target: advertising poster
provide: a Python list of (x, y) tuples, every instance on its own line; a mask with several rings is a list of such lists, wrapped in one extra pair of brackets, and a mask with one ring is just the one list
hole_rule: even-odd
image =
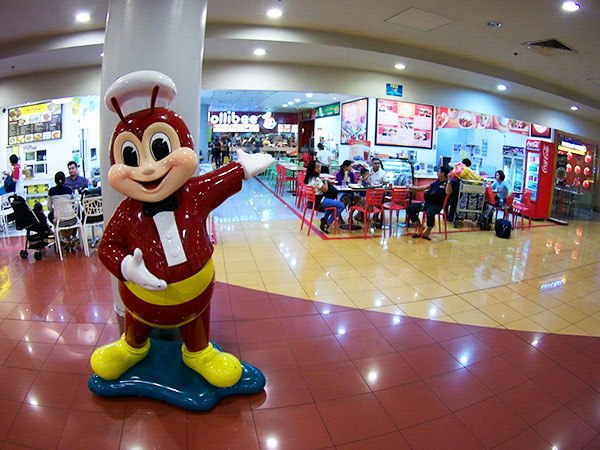
[(361, 99), (342, 104), (341, 115), (341, 144), (349, 144), (350, 140), (367, 140), (367, 126), (368, 98)]
[(443, 128), (454, 128), (477, 129), (492, 129), (494, 122), (494, 116), (486, 114), (472, 112), (470, 111), (444, 107), (436, 107), (436, 129)]
[(531, 123), (531, 137), (545, 138), (550, 139), (552, 130), (551, 128), (541, 125)]
[(8, 144), (11, 145), (56, 139), (62, 138), (62, 105), (49, 102), (39, 104), (23, 106), (15, 108), (8, 109)]
[(332, 116), (339, 115), (340, 113), (340, 106), (339, 102), (334, 104), (326, 105), (325, 106), (321, 106), (315, 109), (315, 118), (319, 118)]
[(405, 147), (432, 148), (433, 117), (433, 106), (401, 102), (397, 101), (377, 99), (376, 139), (375, 140), (375, 145), (385, 145)]

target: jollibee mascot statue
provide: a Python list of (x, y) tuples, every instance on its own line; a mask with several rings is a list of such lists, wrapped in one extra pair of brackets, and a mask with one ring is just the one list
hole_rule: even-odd
[[(128, 197), (120, 203), (105, 229), (98, 252), (100, 260), (118, 280), (118, 290), (125, 306), (124, 333), (119, 340), (96, 349), (90, 360), (95, 375), (89, 382), (90, 389), (100, 395), (145, 395), (196, 409), (209, 409), (221, 396), (262, 390), (265, 379), (256, 368), (221, 350), (209, 340), (210, 306), (214, 285), (213, 247), (208, 236), (206, 223), (209, 213), (229, 197), (241, 190), (242, 182), (262, 172), (275, 162), (269, 154), (250, 155), (238, 150), (238, 160), (219, 169), (197, 177), (192, 177), (199, 164), (187, 126), (179, 115), (167, 108), (176, 94), (176, 86), (168, 76), (154, 71), (138, 71), (121, 77), (110, 86), (105, 95), (105, 104), (121, 118), (113, 133), (110, 146), (111, 167), (108, 173), (108, 181), (115, 190)], [(144, 369), (145, 358), (152, 356), (150, 333), (155, 328), (179, 328), (184, 344), (173, 342), (166, 352), (161, 341), (152, 339), (152, 344), (159, 347), (153, 361)], [(192, 385), (199, 383), (199, 392), (183, 392)], [(171, 376), (182, 378), (169, 385)], [(175, 362), (169, 362), (176, 352)]]

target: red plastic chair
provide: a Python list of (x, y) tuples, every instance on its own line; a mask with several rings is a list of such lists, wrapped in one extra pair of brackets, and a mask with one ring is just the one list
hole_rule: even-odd
[[(301, 231), (305, 222), (308, 224), (308, 231), (307, 235), (309, 237), (312, 226), (312, 222), (315, 212), (316, 196), (313, 186), (303, 185), (302, 189), (303, 189), (304, 206), (301, 227)], [(333, 210), (334, 218), (334, 235), (337, 230), (337, 208), (332, 207), (322, 209), (325, 211), (329, 210)], [(306, 213), (308, 208), (309, 202), (311, 205), (311, 212), (310, 221), (306, 221)]]
[(382, 213), (383, 225), (382, 229), (384, 239), (385, 237), (385, 212), (382, 204), (384, 193), (384, 189), (368, 189), (366, 195), (366, 203), (365, 207), (355, 206), (350, 207), (350, 214), (349, 221), (350, 229), (352, 229), (352, 217), (354, 213), (354, 210), (363, 213), (364, 219), (363, 223), (365, 232), (364, 233), (365, 240), (367, 236), (369, 215), (373, 214)]
[(297, 182), (296, 191), (296, 207), (300, 209), (301, 208), (303, 207), (304, 203), (304, 190), (303, 190), (305, 175), (305, 171), (299, 171), (297, 173), (296, 184)]
[[(408, 193), (409, 195), (408, 187), (394, 187), (392, 190), (391, 201), (383, 204), (384, 209), (389, 209), (390, 213), (390, 227), (392, 226), (393, 220), (393, 211), (396, 211), (397, 217), (397, 223), (399, 219), (399, 210), (406, 210), (409, 202)], [(408, 221), (408, 215), (406, 218), (406, 224)], [(391, 235), (391, 228), (390, 233)]]
[[(444, 226), (445, 240), (447, 240), (447, 223), (446, 208), (448, 200), (448, 196), (446, 196), (444, 201), (442, 210), (437, 214), (439, 231), (441, 235), (441, 224), (443, 218)], [(423, 235), (425, 226), (426, 218), (426, 211), (422, 211), (421, 218), (421, 238)]]
[(529, 230), (531, 227), (531, 215), (530, 211), (531, 209), (531, 201), (533, 192), (527, 189), (523, 194), (521, 202), (514, 202), (512, 206), (513, 210), (512, 224), (514, 229), (517, 224), (517, 219), (516, 215), (518, 212), (521, 216), (521, 229), (524, 229), (524, 214), (527, 213), (529, 220)]
[(498, 216), (498, 212), (502, 210), (504, 214), (502, 219), (506, 219), (509, 211), (511, 211), (513, 207), (514, 197), (514, 193), (509, 194), (505, 199), (504, 207), (500, 208), (496, 207), (495, 220), (496, 221)]
[(286, 170), (283, 166), (277, 165), (276, 167), (277, 173), (277, 177), (276, 181), (275, 192), (281, 195), (284, 195), (287, 182), (294, 183), (296, 178), (292, 176), (288, 176)]

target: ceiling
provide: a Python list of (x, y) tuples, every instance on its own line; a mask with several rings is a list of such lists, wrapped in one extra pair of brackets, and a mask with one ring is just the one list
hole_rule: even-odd
[[(503, 95), (522, 99), (564, 111), (574, 104), (580, 105), (580, 110), (572, 113), (600, 122), (600, 26), (600, 2), (596, 0), (576, 0), (582, 6), (578, 12), (566, 13), (561, 8), (562, 0), (372, 0), (295, 0), (208, 0), (205, 60), (261, 61), (362, 68), (397, 74), (394, 64), (402, 61), (406, 66), (401, 76), (438, 80), (494, 93), (499, 82), (505, 82), (509, 88)], [(0, 78), (32, 72), (59, 68), (101, 64), (103, 33), (109, 0), (22, 0), (18, 2), (2, 2), (0, 8)], [(213, 109), (234, 109), (266, 106), (284, 112), (283, 103), (299, 97), (302, 101), (298, 107), (313, 107), (301, 93), (234, 91), (206, 92), (205, 102), (211, 101)], [(525, 42), (555, 38), (575, 50), (550, 56), (539, 54), (521, 45)], [(74, 23), (74, 14), (79, 11), (89, 11), (92, 20), (85, 24)], [(283, 16), (275, 20), (266, 17), (266, 10), (275, 6), (283, 9)], [(332, 103), (333, 94), (325, 93), (323, 97), (314, 97), (312, 102)], [(261, 57), (253, 56), (252, 49), (263, 47), (268, 53)], [(486, 23), (491, 20), (502, 22), (499, 28), (488, 27)]]

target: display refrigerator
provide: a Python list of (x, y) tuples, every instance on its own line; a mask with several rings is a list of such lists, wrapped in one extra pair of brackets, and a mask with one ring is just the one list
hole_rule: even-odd
[(544, 219), (548, 217), (551, 202), (554, 179), (554, 167), (555, 151), (553, 143), (532, 139), (528, 139), (526, 145), (524, 189), (532, 192), (532, 198), (530, 210), (531, 218), (536, 219)]
[(414, 167), (407, 157), (402, 158), (391, 159), (381, 158), (382, 166), (386, 173), (388, 183), (392, 183), (396, 186), (406, 186), (410, 184), (414, 184)]
[(512, 192), (516, 192), (521, 193), (523, 188), (524, 170), (524, 149), (521, 147), (503, 146), (503, 170), (505, 174), (506, 180), (510, 187)]

